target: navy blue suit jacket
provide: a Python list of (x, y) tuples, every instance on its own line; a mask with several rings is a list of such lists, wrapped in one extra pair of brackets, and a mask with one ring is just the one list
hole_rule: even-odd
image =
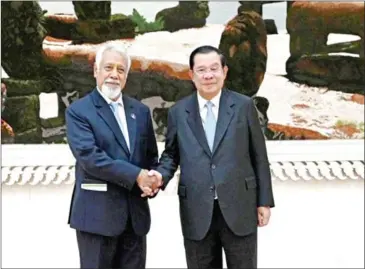
[[(141, 168), (150, 169), (155, 168), (158, 162), (158, 151), (149, 108), (137, 100), (123, 95), (123, 99), (130, 140), (130, 151), (129, 151), (123, 135), (112, 111), (107, 103), (95, 88), (91, 93), (71, 104), (66, 110), (66, 123), (68, 144), (76, 160), (75, 171), (76, 180), (71, 202), (69, 221), (70, 226), (78, 230), (109, 236), (120, 235), (125, 229), (128, 217), (130, 217), (135, 233), (142, 236), (147, 234), (150, 228), (150, 214), (148, 200), (140, 196), (141, 192), (136, 181)], [(107, 186), (107, 191), (90, 190), (80, 187), (84, 184), (91, 184)]]

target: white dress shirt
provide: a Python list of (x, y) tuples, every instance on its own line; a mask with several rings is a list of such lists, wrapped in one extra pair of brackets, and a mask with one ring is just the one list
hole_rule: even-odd
[[(206, 103), (209, 101), (204, 98), (198, 93), (197, 94), (198, 102), (199, 106), (199, 110), (202, 121), (203, 126), (204, 126), (207, 113), (207, 109)], [(222, 91), (219, 91), (219, 92), (215, 97), (210, 100), (213, 103), (212, 110), (217, 123), (219, 112), (219, 106), (221, 94)], [(218, 199), (218, 196), (216, 190), (215, 193), (215, 199)]]
[[(128, 147), (129, 150), (130, 148), (129, 134), (128, 131), (127, 124), (124, 106), (122, 97), (122, 93), (121, 92), (120, 98), (116, 101), (118, 104), (118, 114), (123, 126), (123, 128), (121, 128), (123, 135)], [(97, 86), (97, 89), (100, 94), (108, 104), (109, 105), (111, 110), (112, 110), (111, 106), (110, 105), (113, 101), (106, 96), (106, 95), (101, 92)]]
[[(198, 102), (199, 106), (199, 110), (202, 121), (203, 126), (204, 126), (207, 113), (207, 107), (205, 106), (208, 101), (209, 100), (204, 99), (198, 92), (197, 94)], [(221, 94), (221, 91), (219, 91), (219, 92), (215, 97), (210, 100), (213, 104), (212, 110), (215, 117), (216, 121), (218, 120), (219, 106)]]

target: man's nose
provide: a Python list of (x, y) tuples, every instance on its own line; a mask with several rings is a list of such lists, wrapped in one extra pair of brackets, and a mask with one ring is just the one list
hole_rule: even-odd
[(116, 79), (118, 78), (118, 73), (116, 68), (112, 68), (114, 69), (110, 72), (110, 77)]
[(203, 75), (204, 80), (205, 79), (212, 79), (213, 77), (213, 75), (211, 71), (209, 71), (207, 72)]

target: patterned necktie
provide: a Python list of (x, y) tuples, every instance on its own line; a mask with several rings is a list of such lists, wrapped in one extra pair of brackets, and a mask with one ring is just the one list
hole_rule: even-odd
[(215, 118), (212, 110), (213, 104), (211, 101), (208, 101), (205, 106), (207, 107), (207, 112), (204, 127), (205, 125), (205, 132), (209, 147), (210, 147), (211, 151), (213, 150), (213, 146), (215, 134), (216, 126), (216, 120)]
[(118, 110), (118, 105), (120, 105), (116, 102), (111, 102), (110, 105), (111, 107), (115, 117), (123, 134), (124, 138), (125, 142), (126, 141), (128, 149), (129, 149), (129, 141), (127, 141), (125, 133), (126, 131), (124, 127), (125, 127), (122, 122), (119, 115)]

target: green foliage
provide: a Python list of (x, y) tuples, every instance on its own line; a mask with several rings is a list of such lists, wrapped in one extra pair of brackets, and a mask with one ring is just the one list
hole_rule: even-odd
[(183, 29), (198, 28), (202, 27), (206, 25), (206, 18), (210, 15), (209, 6), (207, 1), (179, 1), (178, 5), (174, 7), (164, 9), (160, 11), (156, 14), (155, 19), (163, 18), (164, 22), (164, 31), (174, 32)]
[(205, 18), (209, 17), (210, 13), (208, 2), (209, 1), (197, 1), (197, 8), (198, 9), (194, 10), (194, 17), (201, 18)]
[(1, 49), (2, 66), (9, 77), (24, 78), (37, 77), (40, 71), (43, 59), (42, 50), (42, 44), (43, 40), (46, 35), (46, 29), (43, 27), (45, 22), (44, 17), (45, 10), (44, 12), (36, 1), (1, 1)]
[(5, 103), (7, 98), (7, 90), (6, 86), (3, 82), (3, 79), (1, 82), (1, 111), (2, 113), (5, 107)]
[[(336, 138), (345, 139), (353, 138), (360, 139), (364, 139), (365, 137), (364, 129), (365, 125), (364, 122), (360, 122), (344, 120), (337, 120), (334, 126), (336, 129), (340, 129), (335, 131), (335, 136)], [(350, 135), (341, 129), (345, 129), (343, 130), (350, 129), (352, 132), (355, 131), (355, 134)]]
[(136, 9), (133, 9), (133, 13), (128, 17), (137, 25), (136, 29), (136, 33), (140, 34), (150, 32), (160, 31), (163, 30), (164, 26), (164, 22), (163, 18), (159, 18), (153, 22), (147, 22), (146, 18), (139, 13)]
[(121, 13), (118, 13), (116, 14), (111, 15), (111, 18), (110, 18), (112, 21), (115, 20), (125, 19), (129, 17)]
[(39, 109), (39, 99), (38, 95), (29, 95), (25, 96), (13, 97), (8, 97), (7, 102), (7, 107), (2, 114), (5, 120), (10, 123), (13, 128), (15, 134), (17, 134), (29, 131), (30, 130), (38, 128), (40, 126)]
[(7, 90), (7, 95), (8, 97), (19, 96), (31, 95), (32, 94), (38, 95), (42, 92), (46, 92), (50, 87), (50, 83), (49, 85), (45, 80), (25, 80), (10, 78), (5, 78), (1, 81), (6, 84)]
[(361, 133), (364, 133), (365, 129), (365, 125), (364, 122), (360, 122), (358, 125), (358, 127)]
[(359, 122), (343, 120), (337, 120), (337, 122), (335, 124), (336, 127), (341, 127), (350, 126), (354, 128), (358, 129), (362, 132), (364, 132), (364, 122)]
[(78, 21), (76, 24), (76, 30), (72, 37), (73, 42), (78, 44), (87, 43), (99, 43), (104, 42), (108, 40), (120, 39), (125, 38), (134, 38), (136, 25), (131, 19), (127, 17), (119, 16), (119, 18), (113, 17), (113, 20), (98, 20)]

